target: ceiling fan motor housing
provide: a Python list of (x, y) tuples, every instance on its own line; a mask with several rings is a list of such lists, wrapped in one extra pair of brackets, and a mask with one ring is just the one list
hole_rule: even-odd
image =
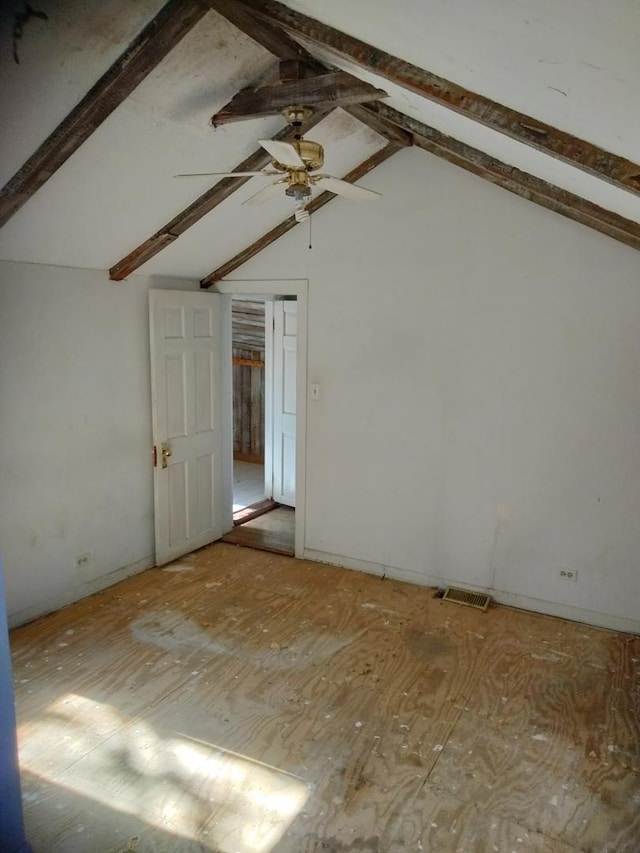
[(304, 163), (308, 171), (316, 170), (322, 167), (324, 163), (324, 151), (322, 146), (318, 143), (300, 138), (293, 141), (293, 144)]
[[(310, 140), (301, 138), (290, 140), (290, 145), (293, 146), (304, 163), (307, 171), (313, 171), (322, 167), (324, 163), (324, 149), (320, 144)], [(290, 171), (291, 167), (283, 164), (273, 159), (272, 166), (279, 171), (286, 172)]]

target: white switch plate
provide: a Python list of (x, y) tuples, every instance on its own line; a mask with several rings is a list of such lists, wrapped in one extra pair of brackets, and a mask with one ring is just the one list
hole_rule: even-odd
[(311, 399), (314, 400), (319, 400), (320, 398), (320, 385), (318, 384), (311, 384), (310, 389), (311, 387)]

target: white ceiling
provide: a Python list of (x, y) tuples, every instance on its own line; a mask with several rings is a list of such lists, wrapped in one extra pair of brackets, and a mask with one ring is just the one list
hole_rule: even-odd
[(460, 0), (357, 0), (283, 0), (284, 4), (465, 87), (631, 159), (637, 160), (640, 134), (640, 49), (640, 3), (633, 0)]
[[(326, 62), (336, 65), (385, 90), (389, 96), (384, 103), (454, 138), (509, 164), (589, 200), (630, 219), (640, 222), (640, 197), (599, 179), (489, 128), (406, 90), (341, 59), (327, 51), (315, 49), (315, 55)], [(528, 114), (538, 116), (529, 110)]]
[[(238, 91), (274, 69), (274, 58), (212, 11), (204, 19), (21, 210), (0, 231), (0, 258), (106, 269), (153, 233), (213, 183), (213, 179), (173, 180), (177, 172), (229, 170), (255, 149), (258, 138), (274, 134), (284, 123), (277, 117), (211, 129), (209, 117)], [(633, 0), (563, 0), (429, 0), (351, 0), (289, 0), (288, 5), (493, 99), (636, 161), (640, 136), (640, 50), (640, 4)], [(29, 20), (19, 45), (20, 65), (11, 56), (12, 13), (23, 8), (23, 2), (4, 3), (0, 23), (0, 105), (4, 119), (0, 126), (0, 181), (5, 182), (57, 125), (162, 5), (162, 0), (39, 0), (34, 6), (47, 12), (50, 21)], [(389, 105), (471, 145), (639, 222), (640, 199), (313, 48), (318, 57), (355, 73), (390, 93)], [(241, 207), (240, 202), (254, 192), (261, 180), (257, 177), (139, 270), (159, 275), (203, 276), (286, 217), (292, 208), (284, 198), (258, 208)], [(341, 176), (383, 144), (382, 139), (340, 111), (317, 127), (311, 136), (327, 146), (326, 171)]]
[(3, 0), (0, 6), (0, 107), (2, 118), (0, 125), (0, 182), (5, 183), (19, 168), (118, 57), (148, 21), (162, 7), (164, 0), (106, 0), (88, 3), (84, 0), (37, 0), (32, 6), (48, 15), (48, 22), (34, 18), (25, 25), (23, 36), (18, 43), (19, 65), (14, 62), (12, 40), (14, 16), (25, 8), (23, 0)]

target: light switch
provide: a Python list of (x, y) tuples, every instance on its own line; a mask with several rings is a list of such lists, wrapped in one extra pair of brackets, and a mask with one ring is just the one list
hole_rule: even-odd
[(320, 385), (318, 384), (311, 384), (311, 399), (314, 400), (319, 400), (320, 398)]

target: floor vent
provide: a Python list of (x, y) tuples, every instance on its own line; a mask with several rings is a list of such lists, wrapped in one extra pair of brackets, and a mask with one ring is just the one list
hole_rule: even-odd
[(451, 601), (460, 604), (473, 607), (481, 610), (486, 611), (491, 600), (490, 596), (484, 593), (477, 593), (454, 587), (448, 587), (443, 596), (443, 600)]

